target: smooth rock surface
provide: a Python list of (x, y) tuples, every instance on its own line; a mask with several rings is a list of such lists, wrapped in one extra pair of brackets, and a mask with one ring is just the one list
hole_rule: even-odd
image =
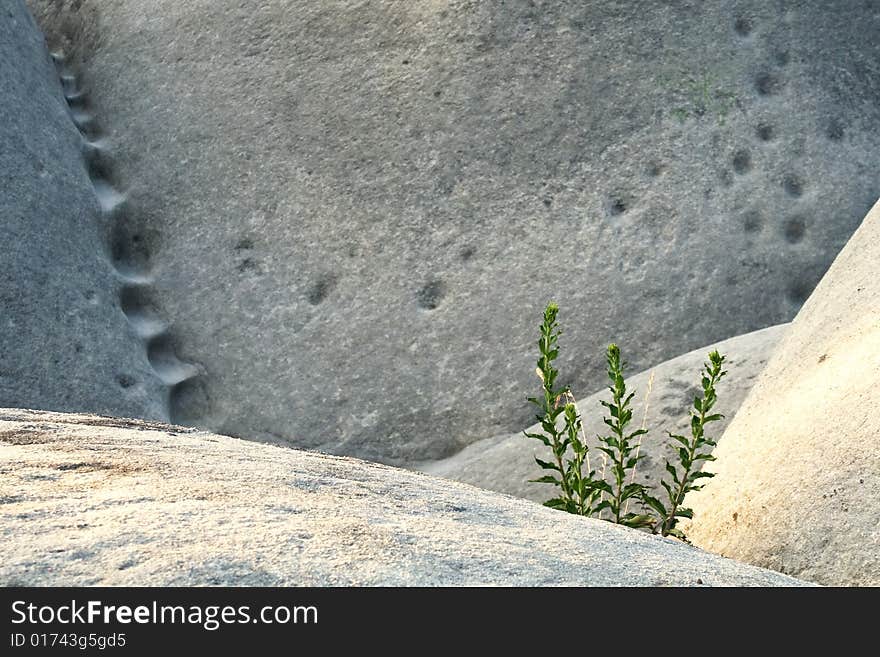
[(880, 585), (880, 347), (880, 205), (878, 201), (801, 310), (716, 449), (715, 477), (684, 501), (694, 509), (694, 519), (685, 530), (696, 544), (721, 554), (830, 585)]
[(0, 585), (262, 585), (630, 585), (785, 586), (805, 584), (792, 578), (717, 557), (678, 542), (571, 515), (446, 480), (351, 459), (306, 452), (165, 426), (103, 418), (7, 410), (0, 411), (0, 510)]
[[(113, 170), (131, 202), (113, 237), (118, 264), (152, 277), (146, 300), (173, 328), (160, 344), (202, 372), (171, 390), (171, 416), (176, 422), (400, 464), (444, 458), (474, 439), (518, 430), (532, 419), (521, 398), (532, 386), (536, 326), (547, 300), (556, 299), (568, 334), (561, 364), (579, 391), (603, 386), (603, 346), (615, 340), (629, 352), (634, 372), (714, 341), (790, 320), (858, 224), (880, 188), (880, 12), (874, 4), (772, 1), (596, 2), (507, 0), (415, 2), (174, 0), (86, 0), (69, 4), (97, 25), (76, 28), (89, 37), (82, 74), (113, 155)], [(57, 23), (46, 19), (51, 41)]]
[(155, 378), (143, 345), (132, 330), (118, 303), (122, 282), (112, 266), (105, 247), (107, 227), (111, 218), (103, 211), (84, 155), (85, 141), (72, 120), (56, 67), (47, 51), (44, 38), (22, 0), (8, 0), (0, 8), (0, 181), (0, 225), (2, 232), (0, 260), (0, 406), (36, 407), (66, 411), (84, 411), (142, 417), (167, 418), (167, 389)]
[[(664, 468), (666, 461), (677, 462), (666, 431), (690, 436), (690, 412), (695, 394), (699, 391), (700, 372), (709, 352), (715, 348), (728, 357), (725, 367), (728, 374), (719, 385), (717, 410), (727, 417), (711, 425), (707, 435), (718, 438), (737, 411), (789, 325), (779, 325), (726, 340), (683, 355), (627, 378), (628, 391), (635, 391), (633, 429), (645, 426), (650, 430), (641, 443), (640, 454), (644, 456), (637, 469), (637, 480), (651, 488), (654, 495), (665, 501), (666, 495), (660, 484), (661, 477), (669, 478)], [(527, 438), (520, 432), (477, 441), (450, 458), (418, 466), (419, 470), (495, 491), (542, 502), (555, 496), (556, 489), (548, 485), (528, 482), (544, 474), (533, 461), (535, 457), (548, 461), (549, 451), (536, 440)], [(599, 402), (611, 398), (607, 388), (577, 402), (591, 450), (591, 466), (600, 473), (603, 455), (596, 450), (598, 433), (607, 434), (607, 427), (601, 420), (608, 412)], [(654, 376), (646, 411), (645, 399), (652, 375)], [(540, 425), (533, 425), (528, 432), (540, 432)], [(540, 385), (536, 377), (534, 385)], [(630, 510), (638, 511), (637, 505)]]

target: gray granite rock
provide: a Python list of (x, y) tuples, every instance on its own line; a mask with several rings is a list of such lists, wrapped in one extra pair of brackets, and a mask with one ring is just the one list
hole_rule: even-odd
[[(665, 431), (690, 436), (690, 412), (695, 394), (699, 391), (700, 373), (709, 352), (715, 348), (728, 357), (725, 367), (728, 374), (719, 385), (717, 411), (725, 415), (725, 419), (710, 425), (709, 435), (718, 438), (732, 419), (789, 326), (780, 325), (740, 336), (685, 354), (627, 378), (628, 390), (636, 392), (633, 404), (635, 428), (647, 427), (649, 432), (642, 440), (639, 452), (643, 457), (636, 471), (637, 481), (648, 486), (654, 495), (665, 501), (666, 495), (660, 484), (661, 478), (669, 478), (665, 469), (666, 460), (677, 464), (673, 446)], [(419, 470), (496, 491), (543, 502), (555, 496), (556, 489), (548, 485), (528, 482), (544, 474), (534, 462), (534, 457), (549, 460), (549, 450), (536, 440), (527, 438), (520, 432), (476, 441), (457, 454), (446, 459), (417, 465)], [(598, 450), (597, 434), (607, 435), (607, 429), (602, 420), (608, 413), (599, 400), (611, 401), (607, 388), (577, 401), (591, 453), (591, 466), (600, 473), (602, 469), (602, 455)], [(540, 425), (533, 425), (528, 432), (540, 432)], [(536, 377), (534, 383), (537, 392), (540, 383)], [(640, 511), (637, 504), (630, 510)]]
[(702, 491), (689, 495), (684, 503), (694, 509), (694, 520), (684, 529), (695, 544), (724, 555), (830, 585), (880, 586), (880, 343), (880, 205), (878, 201), (801, 310), (714, 452), (719, 459), (713, 464), (716, 475)]
[[(159, 0), (84, 0), (79, 30), (89, 36), (82, 72), (130, 208), (113, 237), (120, 265), (143, 273), (145, 285), (131, 292), (133, 306), (153, 308), (173, 328), (153, 346), (160, 369), (171, 349), (199, 375), (174, 382), (169, 415), (179, 423), (401, 464), (450, 456), (475, 438), (517, 431), (532, 419), (521, 398), (532, 386), (535, 334), (541, 311), (550, 297), (559, 302), (567, 331), (561, 364), (577, 390), (595, 390), (603, 384), (603, 348), (611, 340), (627, 349), (634, 372), (705, 344), (791, 319), (859, 222), (880, 188), (880, 39), (880, 13), (872, 3), (725, 1), (628, 3), (555, 1), (414, 2)], [(51, 40), (61, 18), (45, 23)]]
[(9, 0), (0, 7), (0, 176), (2, 180), (0, 273), (0, 405), (161, 418), (167, 417), (167, 389), (156, 377), (146, 357), (146, 350), (120, 309), (120, 290), (124, 283), (113, 268), (105, 246), (114, 214), (104, 210), (95, 186), (96, 173), (86, 162), (87, 141), (73, 123), (57, 70), (40, 31), (21, 0)]
[(138, 585), (142, 586), (249, 585), (420, 585), (789, 586), (806, 584), (792, 578), (711, 555), (678, 542), (551, 510), (535, 504), (434, 477), (347, 458), (327, 456), (167, 426), (94, 417), (2, 410), (0, 414), (0, 461), (6, 471), (0, 482), (3, 512), (0, 516), (0, 585)]

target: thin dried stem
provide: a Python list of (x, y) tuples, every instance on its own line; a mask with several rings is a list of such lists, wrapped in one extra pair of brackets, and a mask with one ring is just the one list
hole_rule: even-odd
[[(643, 419), (640, 429), (645, 430), (647, 426), (647, 421), (649, 408), (649, 404), (655, 376), (655, 370), (652, 370), (650, 374), (646, 392)], [(639, 436), (635, 454), (636, 458), (638, 459), (643, 436)], [(630, 483), (634, 483), (637, 469), (637, 461), (635, 466), (632, 471)], [(627, 500), (625, 507), (625, 513), (628, 513), (629, 505), (629, 500)]]
[[(583, 417), (580, 411), (579, 407), (575, 398), (571, 391), (567, 390), (566, 392), (568, 397), (575, 408), (575, 410), (579, 418)], [(580, 423), (580, 429), (584, 445), (587, 445), (587, 437), (583, 425), (582, 420)], [(585, 456), (586, 460), (587, 470), (588, 473), (592, 471), (590, 463), (590, 457), (588, 451)]]

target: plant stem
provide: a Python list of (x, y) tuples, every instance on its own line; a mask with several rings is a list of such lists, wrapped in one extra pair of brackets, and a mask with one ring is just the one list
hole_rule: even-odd
[[(643, 421), (641, 425), (641, 430), (646, 430), (650, 398), (652, 392), (655, 375), (655, 371), (652, 370), (649, 378), (645, 400), (645, 407), (643, 417)], [(638, 438), (635, 454), (637, 460), (636, 464), (633, 468), (631, 475), (631, 479), (630, 484), (635, 483), (638, 459), (642, 442), (642, 437), (641, 434)], [(627, 500), (624, 514), (628, 513), (629, 505), (629, 500)]]

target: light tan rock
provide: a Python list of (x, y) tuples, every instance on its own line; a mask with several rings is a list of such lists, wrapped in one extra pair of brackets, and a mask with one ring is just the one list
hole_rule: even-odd
[[(637, 468), (637, 480), (651, 487), (654, 494), (666, 499), (659, 479), (665, 475), (665, 460), (676, 461), (666, 430), (689, 436), (689, 421), (694, 395), (698, 392), (701, 368), (711, 350), (717, 349), (730, 358), (725, 367), (728, 373), (719, 386), (718, 411), (727, 417), (710, 427), (710, 435), (718, 437), (734, 415), (789, 325), (785, 324), (738, 336), (677, 357), (627, 379), (628, 389), (637, 393), (634, 403), (635, 425), (640, 426), (643, 421), (649, 432), (642, 440), (640, 452), (645, 457)], [(420, 465), (420, 470), (492, 490), (542, 502), (552, 497), (555, 489), (545, 484), (528, 483), (542, 474), (533, 457), (548, 460), (548, 448), (518, 432), (477, 441), (450, 458)], [(611, 399), (606, 388), (578, 402), (593, 457), (593, 468), (601, 469), (601, 453), (595, 450), (597, 433), (608, 431), (601, 418), (608, 413), (599, 401)], [(652, 373), (654, 378), (647, 406), (645, 399)], [(539, 425), (533, 425), (528, 432), (540, 432)]]
[(682, 543), (575, 516), (447, 480), (352, 459), (306, 452), (188, 430), (180, 427), (116, 419), (0, 409), (0, 585), (368, 585), (804, 585), (793, 578), (707, 554)]
[(713, 469), (718, 473), (703, 490), (685, 499), (694, 511), (694, 519), (686, 531), (696, 544), (720, 554), (826, 584), (843, 585), (880, 585), (880, 309), (880, 203), (876, 204), (804, 306), (719, 444)]

